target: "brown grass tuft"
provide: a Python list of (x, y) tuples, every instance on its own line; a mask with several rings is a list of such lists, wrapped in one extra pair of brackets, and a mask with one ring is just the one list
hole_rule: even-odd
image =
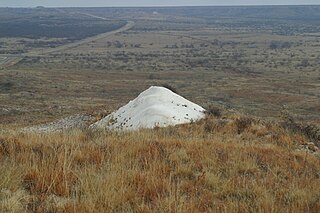
[(10, 133), (0, 133), (0, 212), (203, 212), (318, 212), (320, 205), (318, 188), (320, 188), (320, 160), (316, 153), (312, 154), (298, 149), (300, 145), (306, 143), (307, 139), (304, 135), (287, 131), (280, 126), (244, 118), (233, 119), (208, 117), (200, 122), (181, 126), (125, 133), (76, 131), (65, 133), (55, 133), (43, 135)]

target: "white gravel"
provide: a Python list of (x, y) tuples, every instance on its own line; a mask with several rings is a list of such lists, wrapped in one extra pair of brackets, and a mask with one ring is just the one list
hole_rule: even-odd
[(30, 132), (45, 133), (61, 131), (69, 130), (73, 129), (86, 128), (92, 123), (94, 118), (92, 116), (88, 115), (78, 114), (79, 115), (75, 115), (64, 118), (47, 124), (45, 124), (29, 127), (23, 129), (24, 132)]

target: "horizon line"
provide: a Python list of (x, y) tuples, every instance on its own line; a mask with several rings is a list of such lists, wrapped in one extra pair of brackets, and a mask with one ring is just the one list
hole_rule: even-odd
[(320, 2), (319, 4), (238, 4), (214, 5), (154, 5), (146, 6), (148, 5), (142, 6), (144, 5), (138, 6), (129, 6), (131, 5), (125, 6), (75, 6), (45, 6), (41, 5), (33, 6), (0, 6), (0, 8), (35, 8), (39, 7), (50, 8), (162, 8), (189, 7), (254, 7), (279, 6), (320, 6)]

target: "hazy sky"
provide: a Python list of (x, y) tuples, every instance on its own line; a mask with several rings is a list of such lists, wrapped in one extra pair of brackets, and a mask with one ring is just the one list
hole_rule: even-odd
[(37, 6), (60, 7), (84, 7), (89, 6), (93, 7), (104, 6), (169, 6), (192, 5), (280, 5), (286, 5), (309, 4), (320, 4), (320, 0), (0, 0), (0, 7), (32, 7)]

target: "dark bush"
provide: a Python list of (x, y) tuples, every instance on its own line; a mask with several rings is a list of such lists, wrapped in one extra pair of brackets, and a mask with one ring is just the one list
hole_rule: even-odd
[(252, 125), (253, 121), (253, 119), (248, 117), (240, 117), (235, 120), (236, 127), (237, 129), (237, 133), (240, 134), (250, 127)]
[(214, 116), (215, 117), (220, 118), (222, 114), (222, 109), (216, 106), (212, 105), (210, 105), (206, 110), (206, 114), (210, 116)]

